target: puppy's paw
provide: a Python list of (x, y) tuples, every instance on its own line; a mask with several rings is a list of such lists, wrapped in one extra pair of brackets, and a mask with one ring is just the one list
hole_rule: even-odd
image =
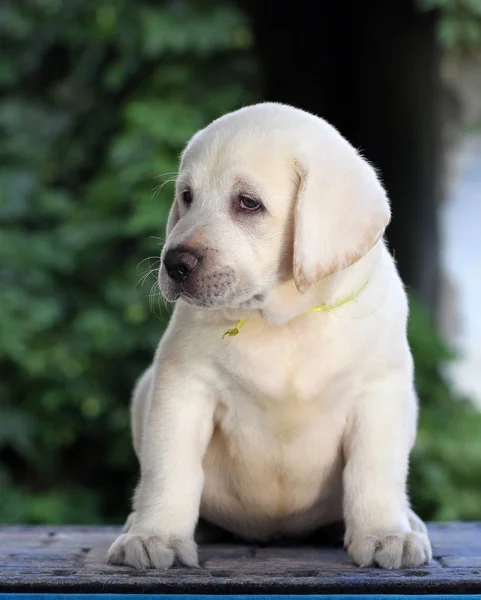
[(140, 570), (149, 568), (160, 569), (166, 569), (172, 566), (176, 557), (185, 566), (198, 567), (198, 560), (197, 547), (193, 539), (171, 537), (167, 539), (156, 535), (139, 535), (131, 533), (124, 533), (117, 538), (110, 548), (108, 554), (108, 563), (120, 565), (128, 565)]
[(432, 557), (431, 545), (426, 533), (410, 531), (402, 533), (386, 533), (353, 535), (347, 549), (348, 553), (357, 565), (361, 567), (377, 566), (388, 569), (397, 569), (413, 567), (418, 567), (429, 562)]

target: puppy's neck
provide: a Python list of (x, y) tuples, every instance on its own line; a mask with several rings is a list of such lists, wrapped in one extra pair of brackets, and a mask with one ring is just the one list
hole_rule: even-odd
[(266, 296), (265, 304), (259, 311), (261, 317), (269, 323), (278, 325), (286, 323), (298, 316), (319, 306), (334, 306), (359, 293), (364, 287), (368, 285), (374, 274), (374, 270), (379, 262), (384, 242), (379, 242), (370, 252), (355, 264), (323, 280), (312, 286), (303, 295), (298, 291), (293, 280), (288, 281), (273, 288)]
[(305, 294), (301, 294), (297, 289), (293, 279), (277, 286), (269, 292), (266, 296), (265, 304), (259, 312), (261, 317), (269, 323), (277, 325), (285, 324), (294, 318), (318, 305), (328, 303), (328, 299), (332, 296), (333, 278), (329, 277), (310, 288)]

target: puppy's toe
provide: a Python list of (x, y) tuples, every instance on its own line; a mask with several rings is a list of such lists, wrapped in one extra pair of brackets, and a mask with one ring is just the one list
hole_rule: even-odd
[(150, 536), (144, 540), (144, 545), (148, 555), (151, 567), (157, 569), (166, 569), (173, 565), (175, 557), (174, 551), (165, 544), (162, 539), (156, 536)]
[(198, 567), (198, 557), (197, 546), (194, 540), (188, 539), (174, 539), (172, 542), (172, 546), (174, 550), (175, 554), (180, 562), (186, 566), (191, 567)]
[(396, 534), (394, 535), (388, 535), (382, 538), (378, 538), (374, 555), (374, 563), (381, 567), (388, 569), (400, 569), (402, 565), (403, 552), (404, 543), (403, 534)]
[(126, 565), (132, 566), (136, 569), (144, 569), (150, 567), (150, 561), (141, 539), (139, 536), (132, 535), (127, 533), (128, 534), (123, 534), (114, 542), (109, 550), (108, 556), (108, 560), (111, 564)]
[(347, 548), (348, 553), (357, 565), (361, 567), (368, 567), (374, 565), (374, 555), (376, 550), (377, 540), (377, 536), (368, 534), (363, 536), (350, 537), (349, 544)]
[(427, 536), (425, 533), (417, 532), (411, 532), (413, 533), (406, 534), (404, 543), (402, 563), (404, 567), (414, 567), (425, 564), (431, 561), (432, 557), (432, 552), (431, 545)]

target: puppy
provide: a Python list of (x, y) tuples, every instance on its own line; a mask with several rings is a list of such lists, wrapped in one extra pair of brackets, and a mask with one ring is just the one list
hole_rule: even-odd
[(161, 294), (177, 305), (153, 361), (136, 386), (132, 406), (133, 443), (141, 465), (141, 477), (126, 528), (109, 550), (109, 562), (141, 568), (168, 568), (176, 559), (188, 566), (198, 565), (194, 535), (199, 517), (245, 539), (267, 542), (281, 536), (304, 537), (321, 526), (345, 519), (345, 548), (359, 566), (377, 565), (387, 568), (417, 567), (431, 560), (431, 550), (424, 523), (411, 511), (406, 489), (409, 455), (416, 433), (417, 400), (413, 384), (413, 363), (406, 335), (408, 307), (405, 292), (382, 235), (390, 219), (389, 202), (374, 170), (329, 123), (306, 112), (281, 104), (263, 103), (227, 114), (196, 134), (183, 152), (159, 275)]

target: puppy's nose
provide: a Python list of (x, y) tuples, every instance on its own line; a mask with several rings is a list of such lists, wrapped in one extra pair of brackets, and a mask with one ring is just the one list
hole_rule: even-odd
[(198, 264), (199, 260), (198, 256), (194, 252), (181, 248), (174, 248), (168, 250), (164, 256), (163, 263), (170, 278), (177, 282), (182, 282), (186, 280), (192, 271), (194, 271)]

